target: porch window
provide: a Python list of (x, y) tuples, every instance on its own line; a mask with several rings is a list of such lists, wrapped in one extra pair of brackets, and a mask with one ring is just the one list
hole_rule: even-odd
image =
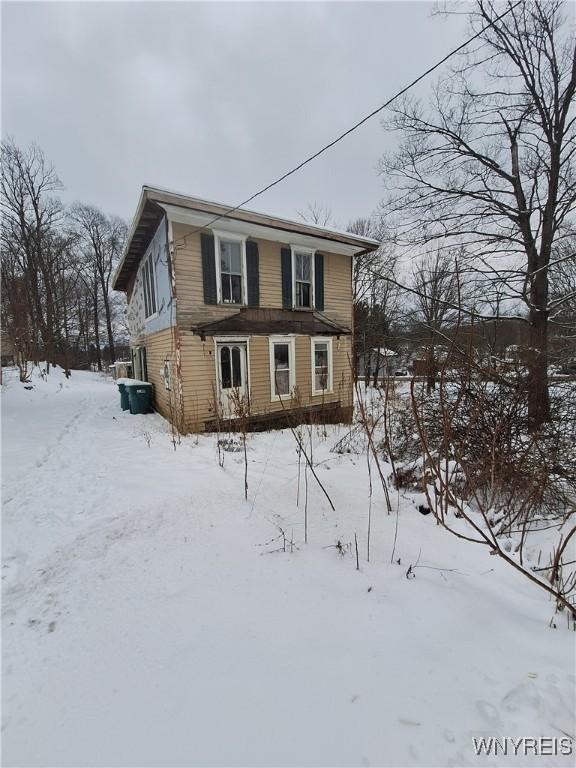
[(270, 339), (270, 364), (271, 386), (271, 396), (272, 400), (278, 400), (282, 397), (290, 397), (295, 384), (295, 364), (294, 339), (290, 337), (279, 337)]
[(314, 305), (314, 293), (313, 289), (314, 275), (314, 252), (310, 250), (293, 249), (292, 255), (293, 259), (294, 291), (294, 306), (298, 308), (312, 308)]
[(332, 366), (332, 339), (320, 338), (312, 339), (312, 394), (315, 395), (331, 392), (333, 375)]
[(240, 238), (222, 235), (215, 235), (216, 245), (219, 302), (229, 304), (245, 304), (245, 241)]
[(153, 254), (151, 252), (144, 262), (142, 274), (144, 297), (145, 320), (154, 315), (155, 315), (157, 310), (156, 293), (156, 285)]

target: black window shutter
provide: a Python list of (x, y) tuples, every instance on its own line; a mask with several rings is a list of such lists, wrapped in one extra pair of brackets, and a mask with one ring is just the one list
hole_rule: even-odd
[(324, 258), (322, 254), (316, 252), (315, 257), (315, 308), (319, 311), (324, 311)]
[(247, 302), (249, 306), (259, 306), (259, 260), (258, 245), (256, 241), (248, 240), (246, 243), (246, 258), (247, 280)]
[(292, 288), (292, 256), (290, 248), (281, 248), (281, 264), (282, 286), (282, 304), (284, 309), (291, 309), (293, 305)]
[(206, 233), (201, 233), (201, 244), (202, 266), (203, 279), (204, 301), (205, 304), (217, 304), (216, 274), (215, 253), (214, 239), (213, 235)]

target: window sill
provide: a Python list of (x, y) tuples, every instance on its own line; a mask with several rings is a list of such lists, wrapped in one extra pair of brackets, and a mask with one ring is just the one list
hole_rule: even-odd
[(312, 390), (312, 396), (314, 397), (318, 397), (335, 394), (333, 389), (325, 389), (327, 390), (322, 390), (318, 391)]
[(289, 402), (293, 400), (295, 395), (291, 394), (286, 394), (288, 395), (272, 395), (271, 398), (271, 402)]

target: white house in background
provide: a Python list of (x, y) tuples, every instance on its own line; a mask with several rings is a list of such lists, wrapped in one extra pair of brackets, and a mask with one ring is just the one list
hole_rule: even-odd
[(361, 358), (360, 365), (360, 371), (371, 379), (387, 375), (394, 375), (395, 371), (399, 364), (399, 356), (397, 352), (384, 347), (374, 348), (365, 356)]

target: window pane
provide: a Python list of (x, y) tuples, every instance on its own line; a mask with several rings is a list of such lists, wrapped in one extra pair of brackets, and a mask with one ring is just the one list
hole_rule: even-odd
[(289, 344), (282, 343), (274, 344), (274, 390), (276, 395), (288, 395), (290, 391), (290, 363)]
[(315, 372), (315, 391), (319, 391), (327, 389), (328, 375), (328, 368), (323, 369), (317, 368)]
[(220, 348), (220, 358), (221, 370), (222, 384), (221, 382), (222, 389), (227, 389), (231, 387), (231, 374), (230, 351), (228, 347), (224, 346)]
[(242, 272), (241, 245), (238, 241), (229, 243), (230, 248), (231, 260), (231, 271), (236, 274), (241, 275)]
[(311, 255), (309, 254), (295, 253), (296, 279), (305, 282), (310, 282), (311, 278)]
[(315, 391), (320, 391), (328, 389), (329, 381), (329, 369), (328, 346), (328, 342), (314, 342), (314, 387)]
[(221, 278), (222, 302), (232, 302), (232, 291), (231, 284), (230, 275), (222, 273)]
[(308, 283), (296, 282), (296, 306), (301, 307), (310, 307), (310, 286)]
[(289, 370), (276, 370), (275, 375), (275, 391), (277, 395), (289, 395)]
[(234, 241), (220, 241), (221, 259), (221, 271), (229, 273), (242, 274), (241, 243)]
[(156, 311), (156, 304), (155, 285), (154, 270), (153, 257), (152, 254), (149, 258), (149, 278), (150, 286), (149, 284), (150, 302), (150, 314), (154, 314)]
[(274, 344), (274, 361), (276, 370), (281, 369), (289, 369), (289, 344), (278, 343), (280, 344)]
[(326, 343), (315, 343), (315, 367), (323, 366), (327, 367), (328, 363), (328, 351)]
[(221, 257), (220, 255), (221, 269), (222, 273), (230, 273), (230, 255), (227, 243), (221, 241), (220, 244)]
[(233, 379), (232, 386), (236, 387), (240, 387), (242, 383), (241, 368), (241, 355), (239, 347), (232, 347), (232, 377)]
[(145, 263), (142, 272), (142, 281), (143, 289), (145, 317), (148, 317), (150, 313), (149, 310), (148, 287), (147, 276), (147, 263)]
[(242, 281), (240, 275), (230, 275), (231, 289), (231, 301), (234, 303), (241, 303), (242, 299)]

